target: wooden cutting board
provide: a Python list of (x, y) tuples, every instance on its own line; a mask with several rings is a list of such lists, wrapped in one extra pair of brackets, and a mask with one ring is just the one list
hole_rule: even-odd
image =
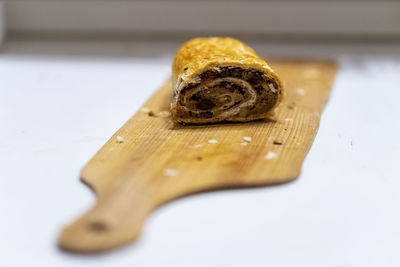
[[(64, 249), (77, 252), (100, 252), (130, 243), (138, 237), (145, 219), (157, 206), (177, 198), (198, 192), (220, 189), (272, 185), (291, 181), (299, 175), (304, 158), (311, 145), (319, 125), (322, 110), (329, 96), (336, 71), (336, 64), (330, 62), (316, 61), (271, 61), (271, 65), (283, 79), (287, 92), (286, 97), (278, 109), (273, 120), (244, 123), (230, 123), (199, 126), (188, 126), (174, 125), (166, 112), (158, 113), (162, 111), (168, 111), (171, 95), (170, 80), (145, 103), (143, 111), (139, 111), (111, 137), (82, 170), (81, 180), (92, 188), (97, 196), (97, 203), (93, 208), (73, 223), (63, 229), (59, 239), (59, 246)], [(149, 115), (147, 109), (153, 110)]]

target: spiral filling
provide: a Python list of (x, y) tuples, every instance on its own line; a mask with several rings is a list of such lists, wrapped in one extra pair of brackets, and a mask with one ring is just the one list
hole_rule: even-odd
[(214, 70), (208, 70), (199, 75), (199, 82), (187, 84), (181, 91), (178, 101), (179, 101), (184, 117), (200, 118), (204, 119), (213, 118), (223, 119), (233, 117), (245, 117), (249, 114), (263, 113), (272, 108), (277, 100), (277, 85), (263, 73), (261, 71), (244, 69), (237, 67), (221, 67)]

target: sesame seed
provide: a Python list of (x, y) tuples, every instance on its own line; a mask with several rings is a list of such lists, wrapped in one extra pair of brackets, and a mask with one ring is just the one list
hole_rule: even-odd
[(203, 144), (198, 144), (190, 146), (190, 148), (199, 148), (203, 146)]
[(247, 146), (248, 143), (247, 142), (243, 142), (239, 144), (242, 146)]
[(165, 118), (170, 116), (172, 114), (168, 111), (160, 111), (157, 115), (157, 117), (161, 117)]
[(245, 136), (247, 137), (243, 137), (243, 140), (247, 142), (251, 142), (252, 140), (252, 138), (250, 137)]
[(165, 174), (163, 175), (170, 176), (176, 176), (178, 173), (178, 171), (174, 169), (165, 169), (163, 173)]
[(283, 120), (288, 121), (293, 121), (293, 119), (291, 118), (286, 118)]
[(302, 88), (297, 88), (296, 91), (297, 94), (300, 95), (305, 95), (306, 91)]
[(310, 69), (306, 69), (303, 71), (303, 75), (308, 78), (317, 78), (319, 76), (320, 72), (318, 69), (314, 68), (308, 68)]
[(209, 144), (214, 144), (218, 143), (218, 141), (214, 139), (211, 139), (209, 140), (208, 141)]
[(270, 151), (265, 155), (264, 159), (267, 160), (269, 160), (277, 157), (277, 154), (271, 151)]
[(118, 135), (116, 138), (117, 143), (123, 143), (124, 142), (124, 138)]
[(152, 111), (151, 110), (151, 109), (144, 107), (143, 107), (139, 110), (142, 112), (146, 114), (147, 114)]

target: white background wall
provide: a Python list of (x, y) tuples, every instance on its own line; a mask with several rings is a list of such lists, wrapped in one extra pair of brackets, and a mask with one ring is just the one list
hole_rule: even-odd
[(308, 36), (335, 39), (358, 38), (379, 38), (400, 39), (400, 1), (373, 1), (369, 0), (333, 1), (312, 0), (294, 1), (259, 0), (239, 1), (231, 1), (221, 0), (215, 1), (153, 0), (149, 1), (135, 0), (118, 0), (114, 1), (104, 0), (86, 0), (76, 1), (54, 0), (7, 0), (6, 5), (6, 16), (8, 32), (12, 34), (28, 34), (33, 35), (41, 33), (62, 35), (67, 34), (82, 34), (86, 36), (97, 35), (117, 35), (126, 37), (130, 34), (141, 33), (148, 33), (158, 35), (166, 35), (187, 34), (192, 35), (225, 34), (250, 35), (262, 38), (269, 37), (290, 38)]

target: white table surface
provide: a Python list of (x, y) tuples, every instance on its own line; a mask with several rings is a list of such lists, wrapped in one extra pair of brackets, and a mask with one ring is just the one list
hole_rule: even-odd
[(398, 168), (400, 163), (400, 45), (280, 44), (254, 44), (257, 51), (274, 56), (329, 56), (338, 59), (340, 68), (331, 97), (322, 117), (320, 128), (298, 179), (285, 185), (255, 189), (223, 191), (196, 195), (175, 201), (155, 211), (148, 219), (139, 242), (110, 253), (89, 256), (69, 254), (59, 250), (56, 245), (56, 239), (61, 227), (89, 208), (95, 201), (94, 194), (77, 179), (80, 169), (107, 140), (169, 76), (171, 59), (178, 43), (142, 42), (89, 42), (9, 41), (2, 50), (0, 59), (0, 266), (266, 266), (333, 266), (337, 267), (376, 266), (400, 266), (400, 177)]

